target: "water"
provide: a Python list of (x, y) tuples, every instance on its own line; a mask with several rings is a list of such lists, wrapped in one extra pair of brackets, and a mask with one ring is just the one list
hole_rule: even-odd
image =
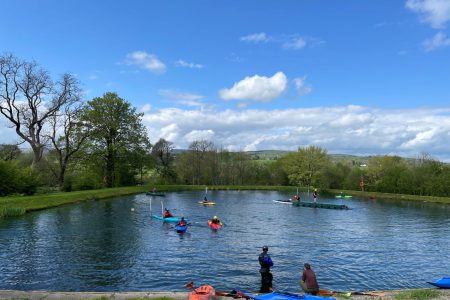
[[(321, 202), (349, 205), (350, 210), (314, 209), (274, 203), (273, 199), (286, 199), (293, 196), (282, 192), (252, 191), (208, 191), (208, 200), (217, 202), (216, 206), (202, 206), (196, 202), (203, 200), (203, 192), (168, 193), (166, 197), (150, 197), (143, 194), (115, 199), (86, 202), (28, 214), (22, 217), (0, 220), (0, 289), (74, 291), (185, 291), (184, 284), (193, 280), (197, 285), (210, 283), (218, 290), (229, 291), (236, 289), (252, 292), (259, 290), (260, 275), (257, 258), (263, 245), (268, 245), (273, 261), (274, 288), (299, 292), (298, 282), (304, 262), (309, 262), (316, 273), (321, 288), (339, 290), (393, 289), (430, 287), (426, 282), (450, 275), (450, 207), (436, 204), (371, 200), (320, 198)], [(193, 224), (184, 235), (176, 233), (172, 225), (151, 218), (151, 212), (161, 215), (161, 200), (165, 207), (172, 209), (174, 214), (187, 216)], [(218, 233), (210, 230), (206, 222), (216, 214), (226, 225)], [(308, 198), (306, 194), (301, 194), (302, 199)]]

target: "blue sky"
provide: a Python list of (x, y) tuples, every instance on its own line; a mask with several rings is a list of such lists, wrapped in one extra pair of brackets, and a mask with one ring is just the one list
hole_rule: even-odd
[[(2, 11), (2, 25), (0, 29), (0, 53), (10, 52), (23, 59), (36, 61), (56, 78), (65, 71), (75, 74), (82, 84), (86, 101), (112, 90), (145, 114), (143, 119), (153, 143), (162, 138), (172, 141), (177, 148), (187, 148), (192, 141), (200, 139), (212, 140), (217, 146), (231, 150), (261, 150), (276, 149), (291, 150), (310, 145), (320, 146), (332, 153), (363, 155), (397, 155), (413, 157), (426, 153), (437, 159), (450, 162), (450, 0), (307, 1), (23, 1), (0, 0)], [(17, 142), (17, 136), (9, 129), (5, 120), (0, 117), (0, 142)]]

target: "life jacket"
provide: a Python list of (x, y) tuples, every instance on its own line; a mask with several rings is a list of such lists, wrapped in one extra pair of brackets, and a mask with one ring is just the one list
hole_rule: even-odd
[(165, 218), (172, 217), (172, 215), (169, 211), (165, 211), (163, 214), (164, 219)]

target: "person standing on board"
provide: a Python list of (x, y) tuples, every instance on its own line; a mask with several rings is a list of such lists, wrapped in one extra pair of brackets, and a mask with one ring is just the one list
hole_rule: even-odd
[(268, 254), (268, 247), (263, 245), (262, 252), (259, 256), (258, 259), (260, 265), (261, 283), (260, 293), (268, 293), (272, 291), (273, 291), (272, 286), (273, 275), (270, 271), (270, 267), (272, 267), (273, 263), (270, 256)]
[(314, 189), (313, 196), (313, 201), (316, 202), (317, 200), (318, 192), (317, 194), (317, 189)]
[(310, 264), (305, 262), (304, 266), (304, 270), (302, 276), (300, 280), (300, 285), (304, 292), (310, 294), (315, 295), (317, 294), (319, 290), (319, 286), (317, 282), (315, 274), (311, 268)]

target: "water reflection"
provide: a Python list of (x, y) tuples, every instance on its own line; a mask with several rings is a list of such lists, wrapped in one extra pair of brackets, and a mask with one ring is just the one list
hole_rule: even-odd
[[(154, 199), (150, 210), (150, 196), (140, 195), (112, 200), (93, 201), (29, 214), (19, 218), (0, 221), (0, 289), (98, 291), (127, 291), (162, 290), (183, 291), (185, 282), (209, 283), (221, 290), (241, 289), (255, 292), (259, 287), (259, 267), (257, 259), (262, 245), (267, 245), (275, 265), (273, 269), (275, 288), (299, 291), (298, 280), (304, 262), (308, 261), (315, 271), (321, 287), (329, 289), (385, 289), (426, 287), (426, 282), (449, 274), (450, 207), (423, 203), (374, 200), (319, 198), (320, 202), (333, 203), (341, 201), (353, 209), (346, 211), (297, 207), (273, 203), (273, 199), (285, 199), (293, 197), (287, 193), (259, 191), (209, 191), (208, 198), (218, 203), (214, 206), (204, 206), (197, 203), (203, 196), (203, 192), (168, 193), (163, 204), (177, 215), (188, 216), (192, 224), (185, 233), (177, 233), (172, 224), (151, 218), (152, 213), (159, 214), (161, 210), (161, 199)], [(212, 231), (206, 222), (216, 214), (226, 224), (222, 230)], [(301, 199), (308, 199), (308, 194), (302, 194)]]

